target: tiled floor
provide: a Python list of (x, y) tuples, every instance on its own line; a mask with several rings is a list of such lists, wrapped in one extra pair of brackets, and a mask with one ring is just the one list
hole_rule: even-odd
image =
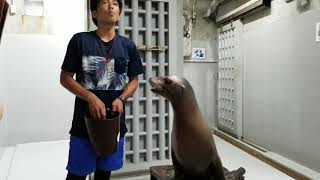
[[(14, 156), (7, 180), (19, 180), (23, 179), (34, 180), (63, 180), (67, 173), (65, 169), (68, 152), (68, 141), (57, 141), (53, 142), (35, 143), (17, 145)], [(224, 166), (231, 170), (236, 169), (243, 166), (246, 170), (245, 178), (249, 180), (290, 180), (291, 178), (281, 172), (262, 162), (244, 152), (221, 139), (215, 136), (216, 145)], [(150, 179), (149, 176), (140, 176), (142, 177), (128, 178), (123, 179), (140, 180), (145, 180)], [(113, 179), (119, 179), (118, 177)]]

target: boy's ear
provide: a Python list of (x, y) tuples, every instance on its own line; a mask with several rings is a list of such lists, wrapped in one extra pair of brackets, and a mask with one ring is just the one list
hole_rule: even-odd
[(97, 17), (97, 13), (95, 9), (94, 11), (91, 12), (92, 17), (95, 18)]

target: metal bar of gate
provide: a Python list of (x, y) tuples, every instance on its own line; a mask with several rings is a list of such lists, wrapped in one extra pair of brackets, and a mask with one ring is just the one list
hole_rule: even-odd
[[(124, 26), (124, 22), (122, 19), (120, 22), (119, 20), (118, 27), (119, 25), (119, 30), (118, 31), (120, 35), (124, 35), (125, 30)], [(125, 15), (123, 11), (122, 13), (122, 17), (126, 16)], [(124, 5), (125, 1), (124, 3), (124, 0), (121, 0), (123, 5)]]
[[(124, 21), (122, 20), (120, 20), (118, 24), (119, 27), (118, 32), (120, 35), (124, 35)], [(123, 162), (126, 162), (126, 156), (124, 152), (123, 158)], [(126, 148), (126, 144), (124, 144), (124, 151)], [(124, 0), (121, 0), (123, 5), (124, 5)], [(124, 17), (124, 12), (122, 12), (122, 17)]]
[[(138, 92), (135, 92), (133, 96), (133, 120), (132, 127), (133, 125), (133, 163), (138, 163), (139, 161), (139, 101)], [(132, 37), (135, 42), (138, 42), (138, 0), (131, 1), (132, 3), (132, 10), (133, 8), (132, 17)]]
[[(159, 127), (159, 143), (160, 149), (159, 156), (160, 160), (164, 160), (165, 158), (165, 101), (163, 97), (161, 97), (159, 101)], [(157, 46), (164, 47), (165, 45), (165, 29), (164, 6), (164, 2), (160, 2), (159, 5), (159, 32), (158, 36), (159, 40), (159, 45)], [(160, 51), (159, 54), (159, 74), (160, 76), (164, 76), (165, 74), (165, 51)]]
[[(152, 160), (152, 104), (152, 99), (151, 88), (149, 83), (147, 83), (146, 86), (146, 94), (147, 98), (146, 109), (147, 113), (146, 126), (147, 134), (146, 143), (146, 147), (147, 153), (146, 151), (147, 159), (146, 157), (147, 162), (151, 162)], [(151, 4), (152, 5), (150, 0), (146, 0), (146, 30), (147, 28), (146, 35), (146, 46), (151, 48), (152, 44), (152, 16), (151, 12), (152, 8)], [(152, 75), (152, 51), (146, 51), (146, 80), (148, 80)]]

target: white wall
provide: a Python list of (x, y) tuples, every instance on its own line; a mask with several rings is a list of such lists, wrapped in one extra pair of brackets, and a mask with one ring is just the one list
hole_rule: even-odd
[(7, 128), (5, 122), (1, 122), (5, 120), (5, 119), (4, 117), (0, 123), (0, 159), (2, 158), (4, 151), (4, 149), (7, 145)]
[(286, 4), (284, 0), (272, 0), (271, 9), (263, 11), (253, 16), (248, 17), (243, 20), (244, 24), (243, 45), (244, 49), (243, 110), (243, 126), (244, 138), (269, 150), (279, 154), (297, 162), (314, 170), (320, 172), (320, 146), (317, 140), (320, 135), (319, 127), (320, 127), (318, 102), (320, 101), (319, 91), (320, 91), (319, 81), (320, 73), (319, 55), (320, 43), (315, 43), (315, 26), (316, 22), (320, 22), (320, 1), (310, 0), (310, 4), (305, 7), (297, 7), (297, 0)]
[[(59, 140), (68, 138), (68, 130), (70, 130), (73, 111), (74, 96), (62, 87), (59, 83), (59, 77), (60, 69), (66, 50), (67, 44), (74, 33), (86, 30), (86, 8), (85, 1), (71, 0), (66, 1), (60, 0), (46, 0), (46, 6), (47, 16), (39, 20), (41, 26), (33, 21), (36, 17), (28, 17), (29, 20), (22, 22), (22, 18), (21, 13), (8, 17), (5, 26), (5, 32), (2, 39), (0, 51), (1, 66), (4, 68), (0, 75), (4, 75), (4, 79), (7, 83), (7, 91), (8, 101), (6, 106), (7, 112), (6, 120), (8, 124), (8, 144), (13, 145), (19, 143)], [(19, 9), (21, 7), (17, 4)]]
[[(7, 142), (8, 134), (7, 129), (8, 131), (7, 124), (7, 114), (6, 112), (7, 106), (6, 106), (8, 101), (7, 97), (7, 82), (4, 77), (5, 77), (4, 69), (4, 62), (1, 58), (0, 61), (0, 102), (4, 107), (4, 113), (2, 119), (1, 121), (0, 119), (0, 160), (2, 156), (4, 151), (4, 147), (7, 146)], [(0, 50), (1, 48), (2, 47), (0, 43)]]
[(86, 1), (72, 0), (65, 1), (65, 0), (44, 0), (45, 17), (38, 17), (28, 16), (24, 15), (24, 0), (10, 0), (14, 1), (18, 11), (14, 14), (10, 13), (9, 12), (4, 30), (5, 33), (31, 34), (51, 34), (55, 35), (60, 34), (64, 35), (72, 33), (79, 31), (83, 31), (87, 24), (87, 18)]
[(73, 100), (72, 95), (60, 86), (59, 81), (60, 66), (61, 66), (67, 44), (69, 38), (60, 36), (12, 34), (6, 34), (3, 36), (2, 47), (0, 50), (0, 58), (5, 60), (4, 65), (5, 68), (4, 73), (8, 82), (8, 93), (9, 101), (7, 104), (7, 117), (9, 129), (9, 145), (20, 143), (56, 140), (67, 138), (67, 131), (70, 127), (72, 115)]

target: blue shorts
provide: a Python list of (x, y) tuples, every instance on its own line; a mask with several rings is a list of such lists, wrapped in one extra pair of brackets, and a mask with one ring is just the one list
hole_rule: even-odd
[(116, 152), (108, 156), (102, 157), (97, 156), (95, 152), (90, 143), (89, 139), (79, 138), (80, 137), (70, 136), (70, 142), (68, 163), (66, 169), (71, 173), (78, 176), (87, 176), (93, 172), (97, 169), (105, 171), (113, 171), (122, 168), (123, 164), (123, 155), (124, 137), (119, 140), (118, 148)]

